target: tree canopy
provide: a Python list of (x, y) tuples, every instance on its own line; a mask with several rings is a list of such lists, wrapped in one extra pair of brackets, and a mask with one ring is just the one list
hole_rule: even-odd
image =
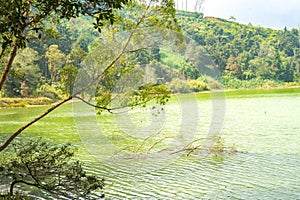
[(0, 90), (1, 90), (9, 72), (18, 48), (22, 48), (26, 46), (26, 42), (34, 37), (39, 39), (46, 28), (44, 25), (46, 21), (56, 21), (57, 24), (60, 19), (69, 19), (78, 17), (80, 15), (86, 15), (95, 17), (94, 27), (100, 31), (102, 26), (104, 25), (104, 21), (112, 23), (114, 22), (113, 10), (122, 8), (124, 4), (128, 3), (128, 0), (119, 0), (115, 1), (105, 0), (83, 1), (79, 0), (76, 1), (72, 0), (63, 0), (65, 1), (57, 0), (53, 1), (41, 0), (18, 0), (4, 1), (4, 0), (0, 2), (0, 11), (1, 15), (0, 26), (0, 33), (1, 37), (0, 42), (2, 48), (0, 57), (1, 59), (7, 48), (12, 47), (9, 58), (7, 62), (4, 70), (2, 73), (0, 81)]
[[(247, 81), (256, 79), (286, 82), (291, 82), (299, 80), (299, 68), (300, 60), (299, 54), (300, 50), (299, 35), (299, 30), (295, 28), (291, 30), (273, 30), (273, 29), (241, 24), (233, 21), (212, 17), (205, 17), (200, 13), (196, 13), (178, 12), (177, 17), (184, 31), (202, 47), (211, 57), (222, 75), (226, 87), (234, 86), (228, 82), (235, 80)], [(191, 63), (196, 66), (200, 66), (190, 58)]]

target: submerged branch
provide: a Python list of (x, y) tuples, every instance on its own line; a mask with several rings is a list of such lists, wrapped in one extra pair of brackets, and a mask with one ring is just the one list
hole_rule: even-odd
[(158, 142), (157, 140), (147, 151), (147, 154), (156, 146), (162, 142), (166, 139), (173, 138), (171, 137), (163, 137), (165, 138), (161, 138)]
[(228, 154), (240, 152), (241, 153), (246, 153), (243, 151), (238, 151), (235, 146), (227, 146), (227, 148), (221, 140), (221, 138), (217, 138), (215, 143), (211, 146), (206, 146), (202, 144), (199, 144), (195, 146), (193, 146), (191, 145), (201, 140), (204, 140), (208, 138), (201, 138), (199, 139), (194, 140), (187, 145), (183, 148), (177, 151), (171, 153), (170, 155), (175, 154), (182, 152), (187, 152), (187, 156), (188, 156), (194, 152), (197, 151), (201, 151), (206, 152), (210, 154), (215, 154), (230, 153)]
[(159, 135), (161, 132), (161, 130), (159, 130), (156, 134), (152, 135), (150, 135), (146, 138), (145, 138), (141, 144), (137, 149), (136, 152), (139, 152), (142, 147), (143, 147), (146, 142), (147, 141), (152, 138)]

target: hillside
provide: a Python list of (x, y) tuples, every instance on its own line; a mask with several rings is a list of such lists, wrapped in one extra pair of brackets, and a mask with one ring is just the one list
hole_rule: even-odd
[[(212, 17), (204, 17), (202, 13), (178, 12), (177, 18), (186, 39), (184, 47), (175, 51), (164, 41), (155, 47), (134, 52), (127, 59), (125, 63), (143, 69), (146, 79), (154, 84), (165, 84), (174, 92), (196, 92), (213, 88), (219, 88), (223, 84), (225, 88), (241, 88), (272, 87), (289, 83), (298, 84), (300, 77), (300, 55), (299, 30), (295, 29), (289, 30), (277, 30), (249, 25), (240, 24), (233, 21)], [(49, 27), (39, 40), (32, 40), (26, 49), (21, 50), (14, 63), (13, 71), (9, 77), (2, 94), (5, 97), (30, 97), (43, 96), (51, 98), (59, 98), (63, 93), (70, 92), (72, 81), (67, 82), (69, 76), (76, 77), (77, 70), (81, 68), (83, 59), (94, 53), (98, 55), (107, 54), (109, 49), (102, 48), (94, 48), (100, 45), (112, 46), (104, 33), (100, 34), (92, 27), (93, 19), (82, 17), (75, 20), (65, 21), (59, 24), (53, 24), (49, 23)], [(61, 89), (68, 84), (68, 91)]]
[(281, 31), (272, 29), (241, 24), (232, 21), (211, 17), (205, 17), (200, 13), (179, 12), (177, 15), (178, 20), (186, 34), (193, 39), (206, 50), (225, 79), (229, 77), (241, 80), (250, 80), (255, 79), (270, 80), (288, 82), (299, 81), (300, 72), (300, 59), (299, 30), (295, 29), (289, 30), (285, 29)]

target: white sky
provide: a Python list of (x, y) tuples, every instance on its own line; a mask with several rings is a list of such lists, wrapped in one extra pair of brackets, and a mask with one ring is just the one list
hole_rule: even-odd
[[(205, 0), (202, 6), (201, 12), (203, 12), (205, 16), (212, 16), (219, 17), (227, 19), (231, 16), (235, 17), (237, 21), (246, 24), (250, 22), (254, 25), (259, 25), (263, 27), (268, 27), (278, 29), (282, 29), (286, 26), (288, 28), (300, 28), (300, 0)], [(197, 0), (175, 0), (176, 4), (178, 1), (178, 8), (185, 10), (186, 8), (186, 1), (188, 10), (193, 11)]]

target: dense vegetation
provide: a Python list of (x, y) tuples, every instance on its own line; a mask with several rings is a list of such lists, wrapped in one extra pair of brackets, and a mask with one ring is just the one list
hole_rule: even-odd
[[(277, 30), (240, 24), (233, 21), (229, 21), (212, 17), (205, 17), (200, 13), (179, 12), (177, 17), (187, 39), (185, 46), (177, 51), (169, 50), (167, 44), (162, 43), (159, 47), (140, 51), (130, 57), (131, 65), (140, 65), (147, 76), (147, 81), (156, 84), (166, 84), (175, 92), (186, 92), (206, 90), (212, 87), (220, 87), (220, 83), (213, 79), (222, 80), (226, 88), (243, 88), (267, 86), (275, 86), (284, 82), (298, 82), (300, 75), (300, 45), (299, 40), (300, 34), (298, 29), (286, 30)], [(73, 81), (82, 62), (90, 53), (99, 40), (99, 32), (92, 28), (91, 18), (84, 17), (56, 24), (52, 24), (52, 28), (46, 29), (52, 34), (52, 38), (43, 37), (39, 40), (31, 41), (26, 49), (22, 50), (15, 59), (13, 70), (9, 77), (2, 95), (9, 97), (28, 97), (43, 96), (51, 98), (59, 98), (63, 95), (71, 92)]]
[[(300, 56), (299, 33), (298, 29), (286, 30), (277, 30), (240, 24), (232, 21), (210, 17), (205, 17), (200, 13), (178, 12), (177, 17), (187, 38), (185, 46), (173, 51), (164, 43), (157, 47), (136, 52), (130, 57), (130, 65), (141, 66), (149, 82), (156, 84), (166, 84), (175, 92), (182, 92), (201, 91), (220, 86), (221, 80), (226, 88), (244, 88), (281, 85), (285, 82), (298, 82), (300, 75)], [(99, 43), (100, 33), (92, 27), (92, 19), (88, 17), (82, 17), (68, 21), (64, 21), (58, 24), (49, 23), (52, 28), (47, 28), (47, 33), (38, 40), (30, 41), (28, 47), (18, 54), (2, 95), (9, 97), (30, 97), (43, 96), (51, 98), (59, 98), (64, 94), (70, 94), (74, 80), (83, 60), (94, 50), (94, 46)], [(104, 54), (98, 50), (97, 54)]]
[[(251, 87), (251, 82), (254, 87), (267, 82), (290, 82), (299, 81), (300, 73), (300, 49), (299, 38), (300, 34), (298, 29), (286, 30), (274, 30), (267, 28), (257, 27), (250, 25), (245, 25), (234, 22), (212, 17), (205, 17), (200, 13), (185, 13), (183, 12), (178, 14), (179, 21), (186, 33), (200, 45), (210, 55), (221, 74), (224, 82), (225, 87)], [(191, 60), (197, 60), (191, 54), (189, 59), (194, 67), (198, 65)]]

